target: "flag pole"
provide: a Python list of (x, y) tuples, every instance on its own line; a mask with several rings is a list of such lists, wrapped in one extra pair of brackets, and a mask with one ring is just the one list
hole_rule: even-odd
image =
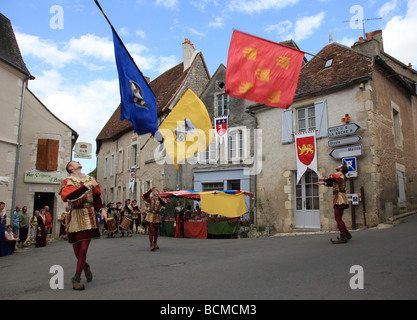
[[(128, 51), (120, 37), (111, 23), (101, 6), (98, 1), (99, 0), (94, 0), (94, 1), (99, 9), (100, 10), (110, 26), (113, 32), (116, 36), (120, 42), (127, 53), (129, 57), (132, 61), (138, 71), (145, 80), (145, 78), (143, 74), (137, 66), (133, 58)], [(147, 85), (154, 95), (155, 95), (152, 89), (147, 82), (148, 81), (145, 81)]]
[(269, 42), (273, 44), (279, 45), (303, 53), (311, 56), (316, 57), (325, 61), (328, 61), (328, 59), (326, 59), (317, 55), (312, 54), (298, 49), (284, 44), (275, 42), (270, 40), (259, 37), (251, 34), (234, 29), (233, 30), (247, 35), (255, 38)]

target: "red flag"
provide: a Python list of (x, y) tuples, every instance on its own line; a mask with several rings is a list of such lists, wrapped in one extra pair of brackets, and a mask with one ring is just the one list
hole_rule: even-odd
[(304, 52), (266, 40), (261, 38), (237, 31), (234, 31), (229, 50), (226, 77), (226, 94), (237, 98), (250, 100), (273, 107), (287, 109), (293, 102), (304, 56)]

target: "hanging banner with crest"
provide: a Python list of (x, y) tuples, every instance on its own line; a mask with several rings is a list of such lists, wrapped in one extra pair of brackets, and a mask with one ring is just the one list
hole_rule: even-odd
[(224, 140), (227, 141), (228, 121), (228, 116), (222, 116), (224, 117), (219, 117), (215, 118), (215, 128), (216, 140), (216, 144), (218, 144), (220, 142), (221, 145)]
[(313, 171), (320, 177), (317, 167), (316, 137), (316, 130), (312, 131), (295, 133), (296, 149), (297, 159), (297, 183), (298, 183), (308, 168)]
[(132, 166), (130, 172), (129, 184), (129, 188), (133, 194), (135, 187), (136, 171), (136, 166)]

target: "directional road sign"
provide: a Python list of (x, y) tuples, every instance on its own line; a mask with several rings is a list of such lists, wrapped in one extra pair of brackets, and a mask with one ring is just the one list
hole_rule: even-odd
[(360, 128), (360, 126), (358, 124), (354, 123), (350, 123), (348, 124), (342, 125), (328, 128), (328, 137), (330, 138), (337, 137), (341, 137), (351, 135), (357, 132)]
[(360, 156), (363, 154), (363, 150), (362, 145), (353, 145), (355, 146), (350, 146), (342, 148), (337, 148), (332, 150), (332, 151), (329, 155), (335, 159), (340, 159), (350, 157)]
[(363, 139), (359, 136), (348, 136), (350, 137), (339, 138), (341, 139), (329, 140), (328, 142), (328, 146), (334, 148), (334, 147), (338, 147), (346, 145), (354, 144), (359, 142)]

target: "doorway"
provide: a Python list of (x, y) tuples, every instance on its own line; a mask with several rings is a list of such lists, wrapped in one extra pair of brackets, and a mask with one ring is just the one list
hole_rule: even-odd
[(229, 180), (227, 183), (227, 189), (230, 190), (240, 190), (241, 186), (240, 188), (240, 180)]
[[(40, 210), (47, 206), (49, 207), (49, 211), (51, 215), (52, 221), (54, 221), (54, 209), (55, 193), (40, 193), (36, 192), (35, 194), (34, 203), (34, 210)], [(54, 225), (52, 222), (52, 226)]]
[(318, 183), (318, 177), (316, 173), (312, 171), (308, 170), (303, 176), (300, 181), (296, 186), (295, 191), (295, 228), (306, 229), (320, 229), (320, 219), (319, 196), (319, 186), (314, 183)]

